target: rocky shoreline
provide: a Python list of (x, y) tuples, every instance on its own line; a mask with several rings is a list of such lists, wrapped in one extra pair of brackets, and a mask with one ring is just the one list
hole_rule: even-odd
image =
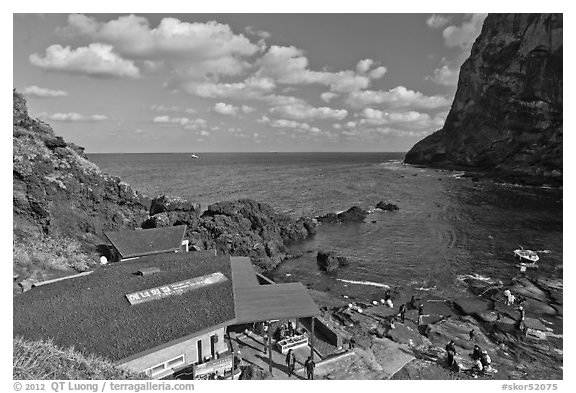
[[(354, 299), (313, 292), (313, 296), (323, 311), (322, 319), (342, 335), (346, 343), (353, 337), (357, 346), (368, 352), (373, 351), (373, 356), (378, 357), (378, 348), (382, 340), (390, 340), (406, 346), (415, 359), (400, 370), (392, 379), (562, 379), (562, 368), (549, 367), (542, 369), (542, 364), (562, 363), (562, 329), (548, 320), (563, 317), (562, 304), (563, 280), (535, 279), (527, 275), (519, 275), (506, 282), (481, 280), (473, 277), (464, 279), (469, 288), (469, 295), (452, 299), (441, 298), (427, 292), (400, 288), (396, 288), (391, 291), (394, 307), (388, 307), (378, 300)], [(470, 355), (473, 351), (474, 345), (478, 345), (490, 355), (495, 372), (483, 373), (472, 372), (473, 361)], [(456, 372), (448, 367), (444, 348), (452, 339), (455, 343), (457, 351), (456, 359), (462, 368), (462, 372)], [(419, 311), (411, 306), (411, 297), (416, 294), (417, 306), (423, 305), (424, 314), (419, 324)], [(504, 293), (507, 288), (515, 295), (516, 300), (513, 305), (507, 305)], [(404, 323), (398, 313), (401, 303), (407, 306)], [(525, 317), (521, 323), (520, 307), (525, 309)], [(474, 332), (471, 340), (470, 331)]]

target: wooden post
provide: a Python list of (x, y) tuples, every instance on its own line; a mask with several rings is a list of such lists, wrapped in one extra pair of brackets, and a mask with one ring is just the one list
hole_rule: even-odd
[(230, 333), (227, 329), (225, 333), (229, 341), (230, 347), (232, 354), (232, 366), (230, 379), (233, 380), (234, 378), (234, 371), (235, 359), (235, 355), (236, 351), (234, 350), (234, 346), (231, 338)]
[(315, 317), (313, 316), (311, 320), (311, 355), (312, 361), (314, 358), (314, 341), (315, 323)]
[(271, 334), (270, 330), (267, 332), (268, 336), (268, 341), (267, 345), (268, 345), (269, 364), (269, 372), (272, 373), (272, 355), (271, 338)]

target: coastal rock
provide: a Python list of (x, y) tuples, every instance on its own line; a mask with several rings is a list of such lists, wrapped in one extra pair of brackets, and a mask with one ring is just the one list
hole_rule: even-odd
[(235, 201), (226, 201), (210, 205), (205, 212), (201, 215), (197, 227), (191, 228), (189, 236), (197, 244), (202, 244), (203, 249), (215, 249), (223, 253), (240, 256), (249, 256), (256, 265), (265, 270), (271, 269), (279, 264), (286, 254), (286, 243), (302, 240), (314, 234), (316, 227), (316, 220), (309, 218), (293, 219), (287, 215), (276, 213), (271, 206), (248, 199), (242, 199)]
[(316, 217), (316, 220), (321, 223), (323, 223), (334, 224), (339, 222), (338, 217), (336, 213), (329, 213), (323, 216)]
[(536, 300), (545, 302), (548, 298), (546, 294), (532, 282), (526, 278), (521, 278), (516, 280), (516, 284), (510, 288), (513, 294), (520, 294), (528, 298), (531, 298)]
[(337, 256), (334, 252), (330, 251), (319, 251), (317, 254), (317, 263), (320, 270), (327, 272), (332, 271), (340, 267), (348, 265), (348, 262), (346, 258), (341, 256)]
[(517, 311), (517, 306), (510, 305), (506, 305), (503, 301), (496, 301), (494, 304), (494, 310), (501, 314), (506, 315), (516, 321), (520, 319), (520, 314), (518, 310)]
[(170, 196), (166, 195), (162, 195), (152, 199), (150, 209), (150, 215), (152, 216), (159, 213), (171, 212), (180, 211), (184, 211), (188, 213), (200, 211), (200, 204), (190, 202), (180, 197)]
[(344, 212), (337, 214), (338, 221), (343, 223), (348, 222), (361, 222), (365, 219), (368, 214), (368, 211), (361, 208), (357, 206), (354, 206)]
[(547, 303), (541, 302), (537, 300), (530, 298), (523, 302), (523, 306), (525, 307), (526, 311), (538, 314), (546, 314), (555, 315), (556, 313), (555, 309)]
[(479, 299), (471, 298), (461, 298), (454, 301), (455, 306), (465, 315), (469, 315), (482, 313), (484, 311), (488, 310), (489, 304), (486, 302)]
[(381, 201), (377, 203), (375, 207), (378, 209), (385, 211), (395, 211), (399, 210), (399, 207), (395, 204), (391, 203), (387, 203), (383, 201)]
[(410, 346), (419, 346), (424, 345), (430, 343), (428, 339), (417, 331), (408, 326), (397, 322), (394, 329), (389, 329), (386, 335), (386, 337), (398, 343), (402, 344), (406, 344)]
[(323, 223), (328, 223), (332, 224), (336, 223), (359, 222), (363, 222), (368, 214), (368, 211), (361, 208), (357, 206), (354, 206), (349, 209), (343, 212), (337, 214), (335, 213), (329, 213), (323, 216), (316, 217), (316, 221)]
[(487, 174), (529, 184), (545, 184), (562, 185), (563, 160), (563, 14), (490, 14), (485, 20), (481, 33), (472, 47), (470, 57), (465, 61), (460, 70), (457, 92), (443, 128), (420, 141), (406, 154), (405, 163), (444, 168), (464, 168), (481, 170)]

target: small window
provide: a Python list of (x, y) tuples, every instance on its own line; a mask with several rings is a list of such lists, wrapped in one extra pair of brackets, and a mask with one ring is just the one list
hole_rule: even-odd
[(151, 375), (153, 376), (158, 374), (164, 371), (165, 371), (165, 365), (163, 362), (162, 364), (155, 366), (151, 368)]
[(184, 365), (185, 361), (184, 355), (182, 355), (178, 357), (168, 361), (166, 364), (167, 364), (167, 368), (173, 368), (178, 367), (182, 365)]

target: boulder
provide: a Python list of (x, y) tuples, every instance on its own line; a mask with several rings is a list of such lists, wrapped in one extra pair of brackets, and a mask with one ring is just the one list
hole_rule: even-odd
[(150, 215), (152, 216), (159, 213), (178, 211), (199, 212), (200, 210), (200, 205), (197, 203), (193, 203), (186, 200), (182, 198), (174, 196), (162, 195), (152, 199), (150, 209)]
[(478, 314), (489, 309), (489, 303), (479, 299), (475, 298), (461, 298), (456, 300), (455, 300), (454, 304), (463, 314), (468, 315), (474, 314)]
[(553, 307), (548, 304), (544, 302), (541, 302), (537, 300), (529, 298), (523, 304), (527, 312), (531, 312), (537, 314), (546, 314), (555, 315), (556, 311)]
[(354, 206), (344, 212), (337, 214), (339, 222), (361, 222), (365, 219), (369, 212), (357, 206)]
[(327, 272), (332, 271), (342, 266), (346, 266), (348, 263), (346, 258), (341, 256), (337, 256), (334, 252), (330, 251), (326, 252), (327, 251), (319, 251), (317, 254), (317, 263), (320, 270)]
[(496, 301), (494, 304), (494, 310), (515, 320), (519, 320), (520, 316), (520, 314), (518, 310), (517, 311), (517, 306), (510, 305), (506, 305), (503, 301)]
[(386, 337), (398, 343), (403, 344), (407, 344), (411, 346), (419, 346), (425, 344), (428, 340), (417, 331), (408, 326), (400, 323), (396, 323), (394, 329), (389, 329), (386, 335)]
[(387, 203), (383, 201), (381, 201), (376, 204), (376, 208), (385, 211), (395, 211), (399, 210), (399, 207), (395, 204), (391, 203)]
[(316, 220), (321, 223), (325, 223), (334, 224), (339, 222), (338, 219), (338, 217), (336, 213), (329, 213), (323, 216), (316, 217)]
[(547, 297), (546, 293), (529, 280), (526, 278), (517, 279), (516, 284), (512, 287), (510, 289), (513, 294), (520, 294), (528, 298), (531, 298), (540, 301), (546, 301)]

